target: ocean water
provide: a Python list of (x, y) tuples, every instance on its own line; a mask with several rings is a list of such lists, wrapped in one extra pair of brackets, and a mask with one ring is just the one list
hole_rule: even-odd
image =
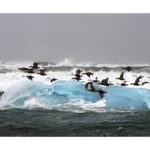
[[(56, 64), (48, 62), (40, 62), (39, 67), (47, 69), (46, 74), (48, 75), (42, 76), (36, 73), (37, 70), (32, 74), (22, 72), (17, 69), (20, 67), (31, 67), (33, 62), (0, 62), (0, 91), (2, 92), (0, 98), (0, 136), (149, 136), (150, 134), (150, 83), (150, 65), (131, 65), (133, 70), (129, 72), (122, 69), (123, 65), (86, 64), (85, 63), (75, 64), (67, 60)], [(114, 84), (107, 87), (94, 83), (94, 87), (98, 90), (100, 89), (106, 92), (103, 99), (100, 96), (98, 92), (91, 92), (85, 89), (85, 83), (92, 81), (97, 77), (99, 81), (108, 77), (110, 82)], [(93, 76), (89, 77), (82, 74), (81, 81), (72, 80), (77, 69), (80, 69), (84, 72), (88, 71), (93, 72)], [(119, 77), (121, 72), (124, 72), (124, 77), (128, 86), (120, 86), (121, 81), (115, 78)], [(139, 83), (141, 85), (137, 86), (131, 85), (138, 76), (143, 76)], [(25, 76), (30, 75), (34, 76), (33, 81), (28, 80)], [(56, 77), (58, 80), (52, 83), (49, 80)], [(146, 84), (142, 85), (143, 82), (149, 82)]]

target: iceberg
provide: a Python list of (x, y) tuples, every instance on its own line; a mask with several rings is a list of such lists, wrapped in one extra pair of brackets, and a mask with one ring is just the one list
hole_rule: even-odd
[[(102, 100), (102, 99), (99, 95), (99, 93), (87, 91), (83, 83), (73, 80), (66, 81), (60, 80), (58, 81), (57, 81), (51, 85), (47, 85), (40, 82), (34, 81), (20, 81), (14, 84), (8, 89), (5, 92), (1, 97), (0, 102), (0, 108), (8, 106), (15, 107), (22, 107), (28, 101), (32, 99), (36, 100), (38, 103), (49, 106), (54, 105), (64, 104), (69, 102), (71, 100), (83, 100), (87, 102), (94, 103), (95, 103)], [(94, 85), (96, 89), (101, 89), (108, 92), (104, 94), (105, 104), (106, 102), (106, 108), (122, 109), (149, 109), (150, 107), (150, 90), (142, 88), (133, 88), (117, 86), (114, 86), (104, 87), (96, 84)]]

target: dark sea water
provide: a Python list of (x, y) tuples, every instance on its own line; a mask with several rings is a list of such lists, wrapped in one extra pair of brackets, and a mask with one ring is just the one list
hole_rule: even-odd
[(7, 110), (0, 110), (0, 136), (150, 136), (150, 111), (142, 111), (112, 112), (99, 113), (93, 112), (77, 113), (54, 110), (34, 109), (35, 110), (15, 109), (11, 109)]

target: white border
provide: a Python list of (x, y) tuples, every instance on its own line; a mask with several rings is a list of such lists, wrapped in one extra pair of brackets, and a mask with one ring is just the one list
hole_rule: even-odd
[[(0, 0), (0, 13), (150, 13), (150, 0)], [(15, 150), (48, 150), (52, 149), (53, 150), (57, 149), (62, 150), (62, 149), (69, 150), (95, 150), (106, 149), (113, 150), (111, 149), (120, 150), (125, 150), (134, 149), (138, 150), (145, 149), (143, 150), (149, 149), (149, 143), (150, 139), (148, 138), (91, 138), (71, 138), (73, 137), (67, 138), (16, 138), (0, 138), (0, 146), (2, 150), (8, 149)]]
[(56, 150), (63, 150), (61, 149), (70, 150), (95, 150), (106, 149), (113, 150), (111, 149), (120, 150), (135, 150), (133, 149), (140, 150), (146, 150), (146, 146), (148, 150), (149, 142), (149, 138), (124, 138), (106, 138), (108, 137), (102, 138), (86, 138), (88, 137), (80, 138), (82, 137), (75, 138), (71, 137), (67, 138), (63, 137), (59, 138), (35, 138), (31, 137), (33, 138), (0, 138), (0, 145), (1, 149), (5, 150), (6, 149), (13, 150), (11, 149), (18, 150), (51, 150), (49, 149)]
[(148, 0), (0, 0), (0, 13), (149, 13), (150, 11), (150, 1)]

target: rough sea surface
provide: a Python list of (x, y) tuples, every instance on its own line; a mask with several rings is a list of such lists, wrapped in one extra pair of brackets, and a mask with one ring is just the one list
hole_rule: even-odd
[(116, 136), (150, 136), (150, 111), (141, 111), (119, 112), (109, 112), (102, 113), (90, 112), (80, 113), (68, 112), (53, 110), (48, 110), (38, 109), (34, 110), (16, 109), (12, 109), (8, 110), (0, 110), (0, 136)]

